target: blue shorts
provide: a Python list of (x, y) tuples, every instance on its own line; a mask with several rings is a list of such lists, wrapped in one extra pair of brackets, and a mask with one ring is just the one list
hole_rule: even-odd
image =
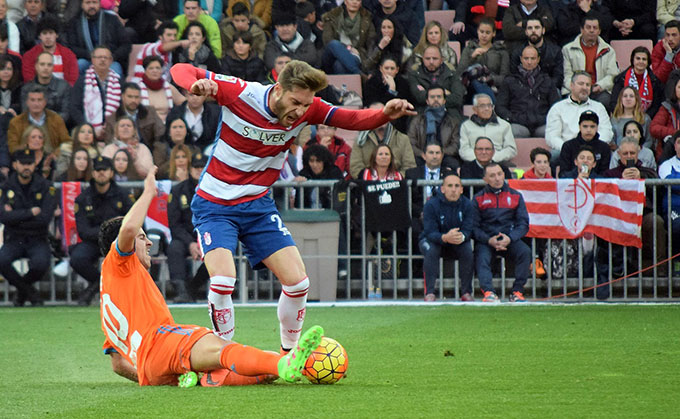
[(251, 266), (255, 269), (263, 268), (262, 260), (283, 248), (295, 245), (290, 233), (284, 224), (273, 200), (267, 195), (254, 200), (231, 206), (221, 205), (207, 200), (195, 193), (191, 206), (193, 217), (192, 221), (198, 236), (200, 245), (203, 255), (216, 248), (225, 248), (236, 254), (239, 239), (244, 244), (244, 252)]

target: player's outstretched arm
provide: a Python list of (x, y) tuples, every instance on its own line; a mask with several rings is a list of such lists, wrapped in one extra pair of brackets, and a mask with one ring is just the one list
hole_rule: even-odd
[(132, 252), (135, 248), (135, 240), (143, 224), (149, 207), (153, 199), (156, 195), (157, 191), (155, 175), (157, 170), (157, 166), (153, 166), (144, 180), (144, 189), (141, 195), (125, 216), (122, 223), (118, 237), (118, 249), (122, 252)]
[(175, 64), (170, 70), (171, 75), (174, 82), (181, 87), (197, 95), (201, 95), (205, 96), (216, 95), (218, 91), (218, 86), (216, 82), (206, 78), (207, 71), (185, 63), (181, 63), (179, 64)]
[(383, 109), (383, 113), (392, 120), (397, 119), (403, 116), (414, 116), (417, 114), (414, 109), (413, 105), (407, 101), (403, 99), (393, 99), (388, 101)]
[(336, 108), (330, 121), (326, 124), (345, 129), (354, 130), (372, 130), (390, 121), (405, 115), (416, 115), (413, 106), (408, 101), (401, 99), (391, 99), (383, 109), (366, 109), (356, 110), (341, 108)]

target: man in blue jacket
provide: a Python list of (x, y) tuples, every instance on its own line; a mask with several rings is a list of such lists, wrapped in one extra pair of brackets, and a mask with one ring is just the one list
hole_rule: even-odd
[(473, 256), (470, 239), (473, 227), (472, 210), (472, 204), (468, 198), (462, 195), (463, 190), (460, 178), (453, 172), (446, 172), (441, 189), (435, 192), (425, 205), (423, 212), (423, 220), (424, 228), (419, 238), (419, 246), (424, 258), (425, 284), (425, 301), (435, 301), (435, 283), (439, 273), (439, 260), (440, 256), (457, 258), (459, 262), (459, 272), (461, 280), (461, 301), (473, 301), (472, 294), (472, 282)]
[(505, 182), (505, 176), (501, 167), (498, 163), (493, 162), (485, 166), (483, 178), (487, 185), (473, 197), (473, 215), (474, 221), (473, 234), (475, 241), (475, 258), (477, 274), (484, 297), (483, 302), (498, 302), (499, 299), (493, 287), (491, 266), (492, 256), (499, 254), (514, 259), (515, 269), (515, 279), (509, 301), (514, 302), (526, 302), (523, 293), (525, 284), (528, 278), (531, 255), (530, 249), (521, 239), (528, 233), (529, 223), (529, 218), (525, 203), (521, 194), (508, 186)]

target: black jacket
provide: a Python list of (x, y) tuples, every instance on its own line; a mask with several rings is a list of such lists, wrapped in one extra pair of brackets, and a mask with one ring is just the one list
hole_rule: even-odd
[[(113, 57), (113, 61), (120, 63), (125, 70), (127, 68), (128, 58), (131, 51), (131, 44), (128, 39), (125, 31), (117, 16), (107, 12), (100, 10), (90, 26), (94, 27), (99, 33), (99, 41), (92, 40), (93, 47), (100, 45), (105, 45), (111, 50)], [(67, 25), (65, 31), (65, 45), (74, 52), (77, 58), (85, 59), (89, 61), (91, 57), (91, 53), (86, 44), (81, 20), (82, 12), (79, 12)], [(101, 18), (101, 27), (98, 26)]]
[[(218, 124), (217, 122), (221, 120), (221, 107), (215, 103), (211, 102), (206, 102), (204, 105), (204, 109), (201, 118), (203, 126), (203, 132), (199, 138), (192, 142), (187, 144), (198, 147), (202, 150), (209, 145), (215, 140)], [(175, 106), (170, 110), (166, 120), (171, 121), (178, 117), (184, 118), (187, 107), (187, 101), (183, 103)]]
[(178, 240), (187, 245), (196, 240), (192, 218), (191, 203), (194, 195), (197, 182), (190, 177), (174, 186), (171, 190), (168, 200), (167, 210), (168, 214), (168, 220), (173, 241)]
[[(544, 44), (537, 50), (539, 51), (541, 72), (548, 74), (557, 88), (561, 88), (564, 80), (564, 70), (563, 65), (564, 59), (561, 48), (548, 39), (544, 38)], [(522, 51), (529, 43), (527, 42), (517, 48), (513, 49), (510, 55), (510, 74), (519, 74), (518, 66), (520, 65), (520, 59)]]
[(473, 211), (473, 206), (471, 201), (465, 196), (461, 195), (457, 201), (453, 202), (448, 201), (441, 192), (436, 192), (430, 200), (425, 204), (423, 218), (424, 228), (420, 235), (419, 240), (426, 239), (430, 242), (441, 245), (446, 244), (441, 241), (441, 236), (454, 228), (459, 228), (459, 231), (464, 234), (466, 242), (471, 239), (474, 226)]
[(263, 82), (265, 79), (265, 73), (264, 62), (252, 50), (250, 55), (245, 59), (238, 58), (230, 49), (221, 60), (222, 70), (222, 74), (231, 75), (247, 81)]
[(509, 74), (504, 80), (496, 97), (496, 114), (511, 123), (519, 124), (532, 129), (546, 124), (546, 116), (551, 106), (561, 98), (552, 80), (547, 74), (539, 71), (535, 79), (534, 86), (530, 87), (525, 77), (519, 74)]
[(84, 189), (76, 199), (74, 208), (77, 231), (81, 240), (97, 244), (101, 224), (108, 219), (119, 216), (123, 216), (128, 212), (132, 205), (127, 191), (120, 187), (112, 179), (109, 189), (103, 194), (99, 194), (92, 179), (88, 188)]
[(584, 140), (579, 132), (577, 137), (564, 143), (561, 150), (559, 160), (560, 172), (565, 171), (569, 171), (575, 168), (574, 160), (578, 154), (578, 150), (583, 146), (588, 146), (592, 148), (595, 154), (596, 165), (593, 170), (597, 173), (603, 173), (609, 169), (611, 157), (610, 145), (599, 139), (599, 134), (596, 134), (595, 138), (589, 141)]
[[(31, 181), (26, 187), (20, 184), (16, 173), (11, 173), (9, 177), (0, 188), (0, 223), (4, 224), (4, 242), (22, 237), (41, 238), (48, 238), (48, 225), (54, 218), (54, 212), (57, 206), (56, 190), (50, 182), (35, 172)], [(39, 207), (41, 212), (37, 215), (33, 215), (30, 208)], [(12, 207), (10, 211), (5, 210), (6, 205)]]

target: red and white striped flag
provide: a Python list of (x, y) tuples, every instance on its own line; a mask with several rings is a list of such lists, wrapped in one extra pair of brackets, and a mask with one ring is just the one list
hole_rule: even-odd
[(641, 247), (641, 227), (645, 196), (644, 181), (638, 180), (606, 179), (586, 180), (580, 179), (538, 180), (514, 180), (509, 180), (509, 186), (522, 193), (530, 218), (530, 227), (527, 237), (562, 239), (571, 239), (579, 237), (587, 231), (607, 241), (626, 246)]

